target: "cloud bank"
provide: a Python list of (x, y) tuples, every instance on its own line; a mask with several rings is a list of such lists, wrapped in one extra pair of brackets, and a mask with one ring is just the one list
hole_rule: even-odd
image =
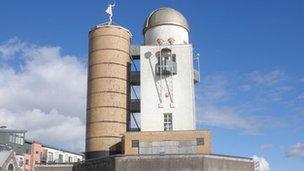
[(298, 143), (288, 148), (285, 152), (285, 156), (288, 157), (304, 157), (304, 143), (302, 142), (303, 143)]
[(280, 128), (286, 126), (285, 117), (278, 117), (276, 112), (272, 111), (268, 106), (278, 103), (283, 103), (282, 99), (293, 89), (284, 83), (286, 73), (281, 70), (275, 70), (264, 73), (256, 71), (248, 73), (236, 74), (230, 75), (226, 73), (208, 75), (204, 77), (201, 84), (196, 88), (197, 100), (197, 111), (198, 115), (197, 118), (198, 124), (215, 126), (223, 128), (234, 129), (240, 130), (247, 134), (262, 134), (267, 130), (274, 128)]
[(1, 44), (0, 45), (0, 125), (6, 125), (12, 129), (23, 129), (28, 130), (28, 137), (41, 142), (51, 144), (60, 144), (64, 147), (77, 150), (83, 150), (84, 144), (84, 132), (86, 84), (86, 68), (84, 63), (80, 61), (78, 57), (60, 54), (60, 47), (48, 46), (39, 46), (26, 43), (15, 38)]

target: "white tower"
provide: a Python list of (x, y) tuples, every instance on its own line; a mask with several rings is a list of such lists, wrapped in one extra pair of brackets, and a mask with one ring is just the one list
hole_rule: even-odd
[(189, 28), (186, 20), (182, 14), (175, 10), (170, 8), (160, 8), (151, 13), (146, 20), (143, 32), (145, 40), (145, 45), (140, 47), (141, 87), (141, 131), (158, 131), (181, 130), (194, 130), (196, 121), (195, 116), (194, 77), (193, 60), (192, 46), (189, 42)]

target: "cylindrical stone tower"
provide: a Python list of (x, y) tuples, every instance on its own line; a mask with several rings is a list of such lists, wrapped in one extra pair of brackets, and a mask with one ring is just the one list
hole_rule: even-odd
[(129, 95), (129, 84), (130, 62), (129, 52), (130, 46), (130, 39), (131, 35), (130, 31), (122, 27), (114, 25), (101, 25), (92, 29), (89, 34), (89, 55), (88, 78), (87, 101), (87, 113), (86, 136), (86, 159), (91, 159), (114, 154), (121, 153), (121, 142), (122, 134), (126, 132), (127, 128), (127, 122)]

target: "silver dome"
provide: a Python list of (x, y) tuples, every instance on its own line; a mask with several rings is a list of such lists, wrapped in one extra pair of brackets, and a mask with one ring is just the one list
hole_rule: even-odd
[(171, 8), (160, 8), (155, 10), (147, 17), (147, 18), (145, 22), (143, 33), (144, 31), (144, 33), (149, 29), (156, 26), (163, 25), (175, 25), (183, 27), (187, 30), (189, 31), (189, 27), (187, 21), (183, 15), (179, 12)]

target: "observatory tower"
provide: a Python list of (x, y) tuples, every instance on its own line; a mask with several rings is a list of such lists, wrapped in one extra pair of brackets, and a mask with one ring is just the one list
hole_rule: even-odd
[(194, 85), (194, 76), (192, 46), (189, 42), (189, 27), (187, 21), (182, 14), (175, 10), (170, 8), (161, 8), (154, 11), (147, 17), (143, 31), (145, 44), (140, 48), (141, 76), (141, 131), (159, 131), (182, 130), (195, 130), (195, 108)]
[(197, 58), (193, 53), (192, 45), (189, 41), (189, 35), (190, 29), (184, 16), (176, 10), (169, 8), (160, 8), (150, 13), (147, 17), (143, 28), (144, 44), (140, 45), (130, 45), (131, 34), (129, 30), (117, 25), (113, 25), (111, 21), (113, 4), (108, 7), (107, 12), (110, 16), (110, 23), (98, 25), (89, 31), (89, 50), (87, 106), (86, 141), (86, 161), (74, 165), (73, 171), (82, 171), (113, 170), (121, 171), (128, 170), (200, 170), (207, 171), (216, 170), (237, 171), (253, 171), (253, 160), (249, 158), (224, 156), (211, 154), (211, 136), (209, 130), (196, 130), (195, 103), (194, 85), (199, 82), (199, 67), (195, 68), (195, 62)]
[[(194, 84), (199, 81), (199, 72), (194, 69), (192, 47), (189, 43), (189, 27), (187, 21), (182, 14), (172, 8), (161, 8), (152, 12), (146, 19), (143, 30), (144, 38), (144, 44), (130, 46), (131, 32), (125, 28), (109, 23), (95, 26), (89, 33), (89, 57), (87, 103), (86, 150), (86, 159), (92, 159), (115, 154), (150, 154), (207, 153), (211, 152), (209, 131), (195, 131), (195, 107)], [(132, 98), (131, 89), (135, 93), (134, 86), (140, 86), (140, 98)], [(136, 129), (131, 129), (131, 118), (141, 125)], [(139, 117), (134, 117), (134, 113), (139, 113)], [(140, 70), (131, 70), (140, 66)], [(141, 64), (137, 67), (135, 63)], [(130, 67), (132, 62), (134, 66)]]

